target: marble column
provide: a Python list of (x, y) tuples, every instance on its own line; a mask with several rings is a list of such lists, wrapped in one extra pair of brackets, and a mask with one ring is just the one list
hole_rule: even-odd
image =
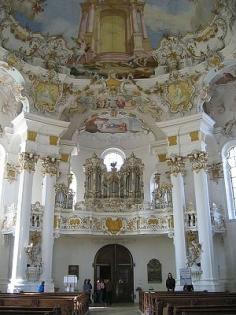
[(79, 38), (82, 39), (83, 39), (84, 35), (86, 32), (86, 28), (88, 16), (88, 13), (85, 11), (84, 10), (81, 20), (79, 34)]
[(93, 31), (94, 22), (95, 8), (94, 3), (92, 3), (89, 9), (89, 11), (87, 23), (87, 32), (92, 33)]
[(54, 286), (52, 278), (52, 262), (53, 256), (54, 234), (54, 218), (55, 196), (55, 192), (56, 178), (58, 170), (56, 158), (52, 157), (46, 157), (42, 159), (43, 182), (42, 195), (42, 204), (44, 207), (43, 221), (42, 234), (42, 247), (41, 245), (42, 253), (42, 270), (41, 280), (45, 282), (45, 292), (54, 292)]
[(134, 33), (138, 33), (139, 32), (138, 27), (137, 14), (135, 5), (133, 5), (132, 8), (132, 15), (133, 27), (133, 31)]
[(184, 211), (186, 206), (185, 202), (184, 181), (183, 177), (185, 164), (184, 165), (183, 157), (178, 156), (174, 156), (167, 160), (169, 166), (170, 166), (172, 189), (173, 215), (174, 219), (174, 245), (175, 249), (176, 271), (176, 278), (177, 282), (176, 285), (176, 289), (180, 289), (179, 285), (180, 285), (180, 268), (186, 268), (187, 264), (186, 247), (185, 230)]
[(143, 38), (146, 39), (148, 38), (148, 36), (146, 28), (144, 16), (144, 12), (143, 11), (139, 14), (141, 14), (141, 20), (142, 26)]
[(35, 170), (35, 165), (37, 161), (38, 157), (32, 153), (24, 152), (19, 154), (20, 171), (17, 207), (15, 234), (13, 251), (12, 274), (10, 283), (8, 286), (8, 292), (12, 292), (22, 290), (27, 286), (26, 272), (27, 264), (27, 255), (26, 250), (29, 243), (30, 220), (31, 212), (32, 191), (33, 179), (33, 174)]
[(215, 284), (213, 281), (213, 244), (212, 229), (210, 213), (209, 197), (208, 188), (207, 174), (206, 172), (208, 157), (206, 152), (200, 152), (202, 151), (187, 155), (192, 163), (192, 167), (194, 179), (194, 185), (196, 205), (198, 228), (199, 242), (201, 246), (202, 253), (201, 254), (201, 268), (202, 272), (201, 279), (203, 283), (203, 288), (210, 290), (215, 290)]

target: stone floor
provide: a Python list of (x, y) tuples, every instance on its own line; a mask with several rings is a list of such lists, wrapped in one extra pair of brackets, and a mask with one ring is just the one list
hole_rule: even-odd
[(90, 309), (89, 314), (94, 315), (134, 315), (140, 314), (140, 312), (138, 310), (138, 306), (136, 305), (115, 305), (111, 307), (90, 307)]

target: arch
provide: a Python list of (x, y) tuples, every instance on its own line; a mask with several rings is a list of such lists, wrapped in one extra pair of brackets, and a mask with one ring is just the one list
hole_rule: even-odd
[(105, 281), (107, 278), (111, 281), (113, 289), (113, 302), (123, 302), (121, 303), (129, 302), (133, 302), (134, 296), (134, 288), (133, 263), (133, 259), (132, 255), (128, 249), (122, 245), (116, 244), (109, 244), (99, 249), (95, 256), (94, 263), (94, 287), (96, 292), (96, 284), (97, 280), (101, 279)]
[(214, 68), (207, 72), (207, 74), (201, 80), (202, 92), (197, 94), (199, 95), (198, 96), (196, 100), (196, 104), (198, 111), (205, 111), (203, 106), (206, 101), (208, 102), (211, 98), (210, 95), (208, 98), (207, 96), (209, 93), (210, 88), (213, 86), (217, 79), (221, 77), (226, 71), (228, 72), (232, 70), (232, 69), (236, 67), (236, 63), (235, 60), (224, 60), (224, 61), (221, 68), (217, 70)]
[[(222, 149), (222, 156), (223, 166), (224, 176), (225, 182), (226, 196), (228, 211), (228, 215), (230, 220), (232, 219), (236, 219), (236, 182), (234, 186), (234, 183), (236, 179), (236, 175), (234, 173), (234, 169), (236, 172), (236, 166), (235, 168), (232, 164), (231, 166), (228, 159), (229, 157), (230, 151), (234, 150), (235, 156), (235, 162), (236, 160), (236, 140), (232, 140), (232, 141), (227, 142)], [(232, 179), (235, 178), (235, 180)]]
[(117, 170), (119, 170), (123, 164), (126, 157), (124, 152), (120, 149), (115, 147), (105, 149), (101, 155), (102, 160), (103, 159), (108, 171), (110, 171), (112, 167), (111, 164), (111, 163), (116, 162), (116, 166)]

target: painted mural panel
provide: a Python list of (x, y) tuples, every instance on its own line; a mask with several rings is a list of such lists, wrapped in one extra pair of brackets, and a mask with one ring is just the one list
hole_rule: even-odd
[(88, 118), (84, 123), (84, 124), (80, 130), (80, 132), (84, 132), (95, 133), (99, 132), (102, 133), (111, 133), (109, 134), (125, 133), (129, 132), (132, 133), (136, 133), (144, 131), (144, 128), (142, 124), (137, 118), (133, 117), (128, 117), (130, 116), (123, 114), (125, 115), (118, 114), (116, 118), (111, 118), (110, 113), (106, 113), (102, 114), (95, 114)]

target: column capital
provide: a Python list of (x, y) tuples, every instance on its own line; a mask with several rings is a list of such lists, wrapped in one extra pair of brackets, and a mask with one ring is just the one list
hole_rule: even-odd
[(56, 176), (58, 172), (58, 162), (56, 158), (54, 157), (47, 156), (47, 157), (42, 158), (42, 172), (45, 177), (45, 175)]
[(33, 153), (23, 152), (19, 154), (19, 158), (20, 170), (26, 170), (30, 172), (34, 172), (35, 170), (35, 164), (37, 163), (38, 159), (39, 156)]
[(171, 175), (175, 176), (175, 177), (179, 174), (184, 175), (185, 165), (184, 161), (184, 157), (180, 156), (172, 156), (167, 158), (167, 163), (170, 167), (170, 171)]
[(205, 170), (207, 169), (208, 155), (206, 152), (202, 151), (198, 151), (187, 155), (190, 161), (192, 164), (192, 170), (197, 172), (198, 173), (201, 169)]

